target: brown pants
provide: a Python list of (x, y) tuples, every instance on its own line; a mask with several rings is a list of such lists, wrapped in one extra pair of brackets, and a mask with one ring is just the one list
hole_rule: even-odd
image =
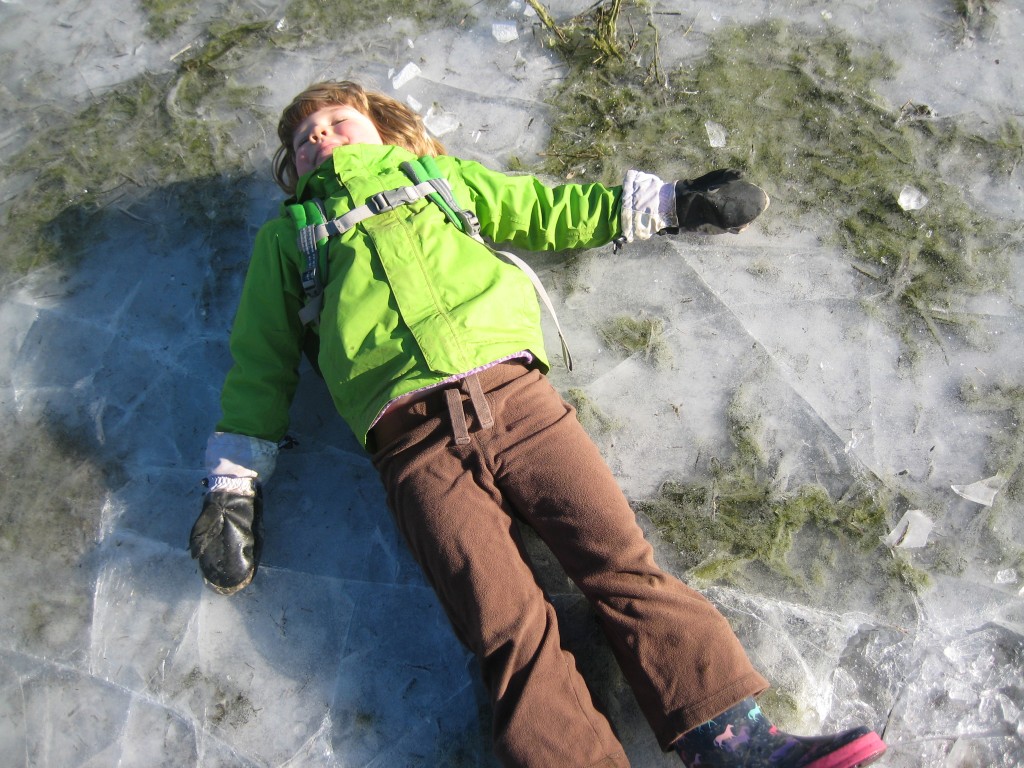
[(517, 363), (505, 363), (478, 373), (477, 382), (456, 385), (390, 411), (374, 430), (374, 463), (382, 477), (397, 524), (438, 596), (459, 638), (477, 655), (493, 702), (495, 751), (504, 765), (552, 768), (629, 765), (606, 719), (596, 709), (571, 655), (561, 648), (555, 613), (530, 568), (517, 527), (516, 517), (533, 527), (595, 609), (616, 658), (663, 750), (682, 734), (768, 686), (753, 668), (726, 620), (704, 597), (661, 570), (610, 470), (568, 406), (541, 373)]

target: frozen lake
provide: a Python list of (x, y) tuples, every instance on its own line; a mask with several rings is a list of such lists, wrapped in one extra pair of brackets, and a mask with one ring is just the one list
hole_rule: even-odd
[[(0, 5), (0, 199), (3, 207), (0, 381), (0, 751), (10, 767), (195, 766), (491, 766), (488, 711), (478, 674), (393, 528), (375, 472), (310, 370), (304, 373), (291, 424), (297, 447), (282, 453), (266, 499), (267, 542), (257, 581), (232, 599), (205, 590), (186, 544), (200, 505), (203, 449), (219, 413), (219, 387), (230, 363), (226, 342), (253, 235), (281, 201), (269, 173), (277, 115), (295, 93), (317, 79), (354, 79), (413, 104), (451, 153), (550, 180), (617, 180), (629, 166), (676, 178), (739, 164), (774, 197), (767, 214), (742, 236), (667, 238), (575, 256), (530, 256), (553, 297), (577, 366), (567, 373), (551, 326), (552, 382), (574, 402), (633, 503), (665, 566), (708, 594), (728, 617), (772, 688), (762, 706), (781, 727), (804, 733), (870, 724), (890, 745), (882, 767), (1024, 765), (1024, 401), (1024, 11), (1015, 0), (778, 0), (624, 3), (613, 50), (594, 47), (592, 12), (614, 5), (562, 0), (545, 4), (568, 41), (563, 47), (526, 2), (271, 0), (240, 3), (4, 0)], [(679, 764), (659, 751), (582, 598), (537, 542), (531, 544), (539, 575), (559, 609), (563, 633), (636, 767)]]

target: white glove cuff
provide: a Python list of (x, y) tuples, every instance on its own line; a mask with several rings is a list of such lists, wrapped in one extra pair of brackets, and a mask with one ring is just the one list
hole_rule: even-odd
[(223, 476), (239, 478), (256, 478), (264, 484), (274, 472), (278, 448), (276, 443), (244, 435), (221, 432), (214, 432), (209, 438), (206, 451), (206, 470), (209, 477)]
[(627, 242), (647, 239), (668, 227), (673, 227), (677, 225), (674, 184), (665, 182), (657, 176), (634, 170), (628, 170), (623, 183), (621, 218), (623, 236)]
[(206, 484), (208, 492), (228, 492), (237, 495), (251, 497), (255, 496), (256, 491), (255, 478), (247, 477), (242, 478), (222, 475), (208, 476)]

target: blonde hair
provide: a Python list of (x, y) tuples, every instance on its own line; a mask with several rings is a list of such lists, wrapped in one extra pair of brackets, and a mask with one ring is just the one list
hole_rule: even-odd
[(307, 87), (285, 108), (278, 124), (278, 136), (281, 143), (273, 158), (273, 178), (287, 194), (293, 194), (298, 180), (293, 143), (295, 129), (306, 117), (325, 107), (344, 106), (352, 107), (368, 117), (374, 124), (384, 143), (402, 147), (419, 156), (430, 155), (434, 156), (446, 154), (444, 145), (428, 135), (422, 120), (413, 110), (395, 99), (380, 93), (365, 90), (362, 86), (350, 81), (325, 81)]

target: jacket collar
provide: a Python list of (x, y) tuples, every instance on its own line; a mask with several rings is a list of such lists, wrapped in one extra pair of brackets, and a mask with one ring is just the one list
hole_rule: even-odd
[(285, 202), (300, 201), (306, 199), (327, 197), (337, 190), (339, 182), (343, 185), (346, 178), (357, 175), (378, 175), (383, 169), (397, 167), (401, 162), (414, 159), (415, 155), (400, 147), (392, 145), (380, 145), (354, 144), (335, 148), (331, 158), (299, 179), (294, 197)]

